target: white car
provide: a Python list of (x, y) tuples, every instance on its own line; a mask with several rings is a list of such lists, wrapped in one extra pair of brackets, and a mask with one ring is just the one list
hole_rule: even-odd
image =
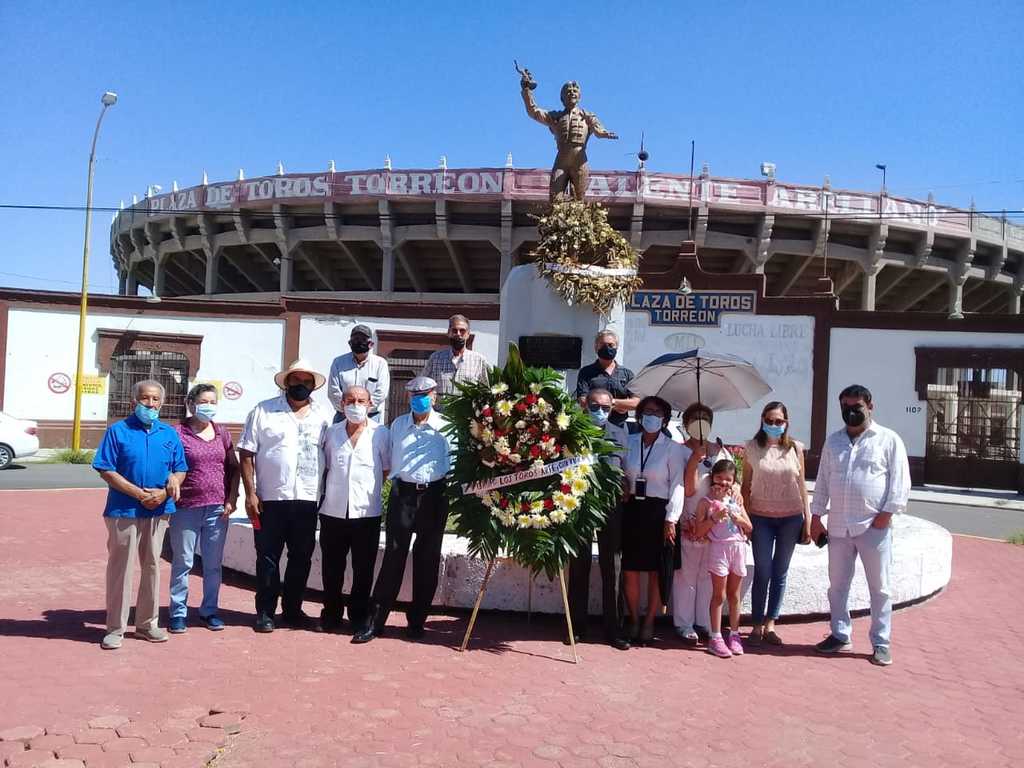
[(38, 426), (35, 421), (19, 419), (0, 412), (0, 469), (6, 469), (15, 459), (36, 454), (39, 449), (39, 441), (37, 433)]

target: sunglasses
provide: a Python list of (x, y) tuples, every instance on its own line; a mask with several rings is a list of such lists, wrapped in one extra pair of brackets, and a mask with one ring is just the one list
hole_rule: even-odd
[(611, 406), (591, 405), (588, 410), (595, 413), (601, 411), (609, 414), (611, 410)]

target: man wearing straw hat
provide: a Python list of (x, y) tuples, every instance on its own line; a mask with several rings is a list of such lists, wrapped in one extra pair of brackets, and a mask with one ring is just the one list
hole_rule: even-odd
[[(325, 377), (300, 358), (274, 376), (274, 381), (282, 393), (257, 405), (249, 414), (238, 446), (246, 498), (246, 511), (253, 525), (257, 557), (256, 620), (254, 628), (257, 632), (272, 632), (279, 594), (281, 598), (283, 625), (294, 628), (310, 628), (311, 622), (301, 608), (314, 550), (317, 519), (316, 508), (323, 471), (320, 449), (323, 434), (333, 417), (333, 411), (312, 400), (312, 392), (325, 384)], [(282, 589), (279, 567), (285, 545), (288, 550), (288, 561)]]

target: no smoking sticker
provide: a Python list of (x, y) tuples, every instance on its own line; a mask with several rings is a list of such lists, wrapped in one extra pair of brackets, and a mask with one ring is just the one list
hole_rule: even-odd
[(222, 389), (223, 395), (226, 399), (233, 400), (237, 400), (241, 398), (243, 393), (242, 385), (236, 381), (228, 381), (223, 384)]
[(48, 378), (47, 386), (50, 391), (55, 394), (63, 394), (69, 391), (71, 387), (71, 379), (69, 375), (61, 372), (57, 372), (51, 374)]

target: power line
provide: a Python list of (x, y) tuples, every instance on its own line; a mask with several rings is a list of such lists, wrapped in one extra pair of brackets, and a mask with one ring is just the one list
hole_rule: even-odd
[[(72, 281), (53, 278), (0, 271), (0, 275), (7, 277), (12, 277), (50, 283), (57, 283), (80, 286), (80, 281)], [(98, 284), (91, 283), (87, 284), (90, 289), (104, 290), (109, 289)]]

